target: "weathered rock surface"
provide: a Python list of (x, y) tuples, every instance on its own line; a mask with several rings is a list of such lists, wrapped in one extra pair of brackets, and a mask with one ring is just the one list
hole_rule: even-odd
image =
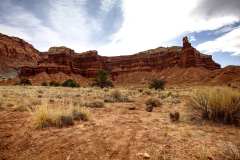
[(32, 45), (19, 38), (6, 36), (0, 33), (0, 63), (3, 64), (8, 65), (6, 66), (17, 68), (25, 65), (32, 66), (36, 65), (40, 58), (39, 54), (39, 51), (35, 49)]
[(215, 63), (210, 56), (204, 55), (199, 52), (194, 48), (191, 45), (188, 41), (187, 36), (183, 40), (183, 47), (158, 48), (142, 52), (132, 55), (128, 56), (106, 57), (98, 55), (97, 51), (88, 51), (83, 53), (77, 54), (72, 50), (68, 48), (64, 47), (54, 47), (50, 48), (48, 52), (41, 54), (41, 61), (39, 61), (39, 65), (34, 67), (29, 67), (29, 66), (21, 68), (21, 76), (28, 76), (44, 72), (51, 74), (51, 73), (62, 72), (68, 74), (73, 73), (82, 75), (86, 77), (94, 77), (98, 70), (102, 69), (106, 70), (110, 72), (113, 78), (121, 74), (126, 73), (152, 71), (159, 71), (167, 68), (174, 67), (188, 68), (189, 67), (202, 67), (211, 70), (219, 69), (220, 65)]
[(0, 34), (0, 72), (2, 68), (13, 68), (17, 70), (20, 77), (32, 77), (43, 74), (55, 75), (61, 73), (68, 76), (79, 75), (80, 77), (89, 78), (95, 77), (97, 72), (102, 69), (106, 70), (110, 73), (112, 78), (116, 83), (129, 82), (132, 80), (126, 80), (134, 77), (132, 82), (136, 82), (137, 77), (145, 80), (137, 80), (138, 83), (144, 82), (149, 79), (156, 78), (162, 78), (174, 83), (178, 81), (192, 83), (196, 81), (209, 82), (219, 81), (219, 77), (225, 77), (226, 81), (231, 81), (232, 76), (225, 76), (234, 72), (234, 74), (239, 73), (239, 68), (232, 67), (225, 69), (221, 69), (219, 64), (218, 64), (213, 61), (211, 56), (202, 54), (194, 48), (191, 45), (187, 37), (183, 37), (183, 47), (171, 47), (165, 48), (161, 47), (137, 53), (132, 55), (126, 56), (107, 57), (98, 55), (97, 51), (94, 50), (81, 53), (77, 53), (72, 49), (65, 47), (52, 47), (46, 52), (41, 53), (31, 45), (21, 39)]

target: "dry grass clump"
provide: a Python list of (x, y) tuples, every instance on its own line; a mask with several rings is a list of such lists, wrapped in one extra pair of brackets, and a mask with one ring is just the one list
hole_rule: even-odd
[(223, 149), (222, 153), (222, 157), (226, 160), (240, 160), (240, 152), (239, 148), (235, 145), (229, 142), (230, 143), (226, 143), (222, 146), (220, 147)]
[(172, 104), (177, 104), (181, 102), (179, 98), (179, 96), (177, 92), (165, 91), (159, 93), (159, 98), (163, 99), (164, 104), (165, 103)]
[(44, 128), (53, 126), (61, 128), (61, 127), (70, 126), (74, 124), (74, 120), (81, 120), (85, 121), (89, 120), (89, 111), (86, 109), (82, 107), (71, 107), (68, 109), (66, 109), (60, 106), (58, 107), (51, 107), (51, 108), (46, 104), (42, 106), (40, 106), (33, 112), (33, 116), (34, 124), (36, 128)]
[(189, 104), (193, 109), (195, 111), (195, 115), (200, 116), (205, 119), (206, 119), (218, 122), (222, 122), (232, 124), (240, 124), (240, 92), (236, 90), (230, 88), (224, 87), (215, 87), (213, 88), (205, 88), (197, 90), (192, 96)]
[(151, 112), (152, 112), (152, 111), (154, 107), (158, 107), (162, 104), (161, 103), (157, 98), (150, 98), (145, 102), (146, 106), (146, 111)]
[(85, 104), (86, 107), (95, 108), (100, 108), (104, 107), (104, 102), (99, 100), (93, 100), (95, 101), (87, 102)]
[(159, 107), (161, 105), (161, 101), (160, 103), (159, 99), (155, 98), (148, 98), (150, 99), (146, 99), (148, 100), (144, 103), (148, 106)]
[(111, 92), (110, 95), (105, 96), (104, 102), (108, 102), (112, 103), (117, 102), (131, 102), (127, 96), (122, 94), (119, 90), (115, 90)]
[(87, 121), (90, 119), (90, 111), (85, 107), (74, 107), (72, 111), (72, 115), (74, 120), (78, 120)]

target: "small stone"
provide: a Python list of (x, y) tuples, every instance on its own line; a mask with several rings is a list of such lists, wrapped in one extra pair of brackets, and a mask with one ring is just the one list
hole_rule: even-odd
[(147, 105), (146, 108), (147, 113), (148, 112), (152, 112), (154, 107), (150, 105)]
[(143, 157), (145, 159), (150, 159), (150, 155), (149, 154), (145, 152), (146, 153), (140, 153), (136, 154), (140, 157)]
[(137, 107), (132, 107), (134, 106), (127, 108), (130, 110), (135, 110), (136, 108)]

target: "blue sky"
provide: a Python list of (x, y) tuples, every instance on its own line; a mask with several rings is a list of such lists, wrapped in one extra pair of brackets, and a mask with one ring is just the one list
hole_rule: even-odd
[(213, 55), (214, 60), (223, 66), (230, 65), (240, 65), (240, 0), (186, 0), (182, 1), (176, 0), (50, 0), (1, 0), (0, 9), (0, 32), (8, 35), (20, 37), (31, 43), (40, 51), (45, 51), (52, 46), (66, 46), (73, 49), (78, 52), (89, 50), (98, 50), (100, 55), (112, 56), (136, 53), (136, 52), (162, 46), (181, 45), (181, 40), (183, 36), (188, 35), (194, 47), (195, 47), (203, 53)]

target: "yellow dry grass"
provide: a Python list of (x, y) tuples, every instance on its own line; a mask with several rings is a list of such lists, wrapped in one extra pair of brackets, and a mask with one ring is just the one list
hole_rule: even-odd
[(210, 88), (208, 87), (204, 87), (204, 88), (196, 90), (193, 94), (190, 102), (189, 105), (193, 107), (194, 111), (196, 111), (197, 115), (200, 115), (201, 117), (215, 121), (221, 121), (227, 123), (234, 123), (239, 120), (240, 117), (238, 117), (240, 113), (240, 92), (231, 88), (225, 87), (214, 87)]

